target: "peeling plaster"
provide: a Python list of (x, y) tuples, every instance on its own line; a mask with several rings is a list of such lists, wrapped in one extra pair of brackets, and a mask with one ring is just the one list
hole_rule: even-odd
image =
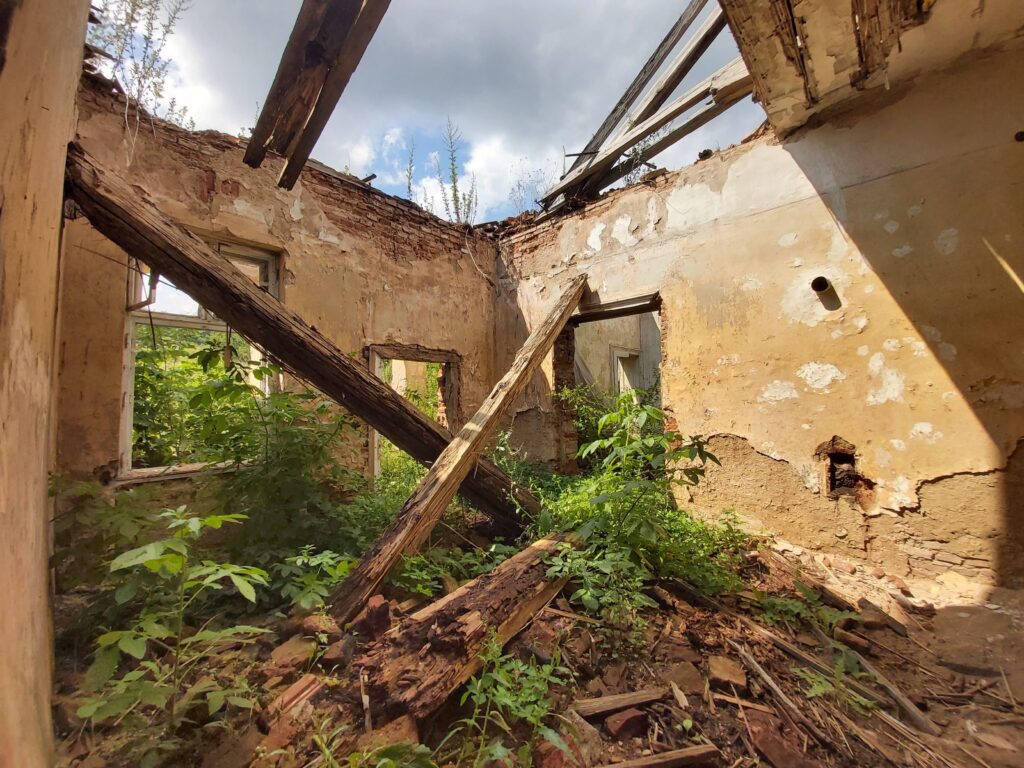
[(765, 385), (757, 398), (758, 402), (769, 403), (775, 403), (784, 400), (798, 398), (799, 394), (794, 383), (789, 381), (774, 380), (769, 384)]
[(602, 248), (601, 237), (602, 234), (606, 228), (605, 224), (601, 222), (595, 224), (587, 238), (587, 246), (596, 252), (600, 252)]
[(846, 378), (846, 374), (833, 364), (816, 362), (807, 362), (796, 371), (796, 375), (805, 381), (810, 388), (827, 393), (831, 390), (827, 388), (835, 382)]

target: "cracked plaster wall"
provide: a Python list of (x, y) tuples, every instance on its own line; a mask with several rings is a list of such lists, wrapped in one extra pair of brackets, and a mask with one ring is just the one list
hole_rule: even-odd
[[(452, 350), (462, 355), (462, 413), (474, 413), (496, 378), (492, 362), (495, 252), (493, 241), (427, 214), (413, 204), (345, 180), (314, 165), (306, 169), (292, 192), (276, 187), (281, 161), (271, 156), (259, 171), (242, 164), (243, 142), (216, 132), (189, 133), (160, 121), (141, 130), (129, 164), (121, 104), (97, 81), (86, 79), (79, 95), (79, 138), (86, 150), (145, 190), (164, 213), (195, 232), (278, 253), (282, 299), (344, 351), (363, 361), (362, 350), (367, 344), (391, 342)], [(68, 475), (93, 477), (117, 467), (122, 389), (122, 361), (126, 334), (124, 254), (80, 218), (69, 225), (65, 250), (68, 274), (61, 299), (62, 323), (58, 468)], [(348, 455), (351, 464), (365, 466), (368, 448), (364, 429)]]
[[(576, 213), (505, 238), (501, 250), (505, 261), (504, 316), (524, 313), (527, 325), (537, 321), (535, 307), (551, 301), (565, 281), (582, 270), (590, 274), (591, 302), (614, 301), (659, 291), (663, 302), (663, 400), (684, 432), (713, 435), (724, 460), (690, 502), (709, 514), (730, 507), (794, 542), (820, 548), (839, 547), (903, 569), (963, 568), (991, 580), (1022, 581), (1017, 541), (1022, 516), (1019, 460), (1005, 470), (1024, 429), (1024, 220), (1024, 144), (1014, 138), (1024, 125), (1024, 60), (1019, 44), (930, 75), (782, 143), (764, 136), (687, 168), (614, 193)], [(857, 445), (858, 470), (875, 482), (876, 504), (865, 510), (824, 494), (814, 448), (836, 434)], [(839, 310), (827, 311), (808, 286), (819, 274), (830, 278), (843, 303)], [(536, 408), (556, 430), (558, 412), (534, 393)], [(522, 437), (532, 446), (544, 444), (534, 436)]]

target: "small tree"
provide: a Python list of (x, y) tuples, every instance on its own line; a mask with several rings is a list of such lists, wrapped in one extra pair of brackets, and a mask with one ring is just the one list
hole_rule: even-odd
[(118, 80), (126, 93), (125, 120), (128, 130), (129, 162), (134, 151), (135, 143), (144, 114), (157, 116), (190, 130), (194, 129), (194, 122), (188, 117), (186, 108), (178, 105), (174, 99), (164, 102), (166, 81), (171, 63), (164, 55), (166, 44), (182, 15), (191, 6), (191, 0), (102, 0), (102, 21), (89, 29), (89, 42), (107, 53), (111, 57), (108, 74)]
[[(477, 186), (475, 176), (471, 176), (469, 189), (465, 191), (459, 189), (459, 150), (462, 138), (461, 132), (455, 123), (448, 117), (443, 138), (446, 157), (448, 162), (446, 169), (442, 169), (440, 156), (436, 154), (432, 155), (433, 169), (439, 185), (445, 216), (449, 221), (464, 224), (472, 224), (476, 218), (478, 202)], [(432, 200), (428, 199), (428, 207), (432, 208)]]

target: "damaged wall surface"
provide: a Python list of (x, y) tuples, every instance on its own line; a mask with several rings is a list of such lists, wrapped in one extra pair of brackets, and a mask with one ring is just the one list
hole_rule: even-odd
[[(281, 299), (342, 349), (363, 360), (362, 351), (369, 344), (398, 343), (446, 350), (459, 354), (463, 380), (460, 413), (474, 413), (496, 378), (492, 352), (495, 252), (493, 241), (428, 214), (409, 202), (383, 194), (338, 173), (311, 163), (292, 192), (275, 187), (281, 161), (272, 157), (257, 171), (241, 164), (244, 142), (215, 132), (190, 133), (158, 120), (154, 131), (142, 130), (133, 149), (127, 146), (122, 104), (99, 80), (86, 79), (79, 96), (79, 137), (87, 152), (147, 192), (164, 212), (194, 232), (278, 254)], [(122, 405), (122, 365), (129, 324), (125, 309), (127, 257), (81, 219), (70, 223), (64, 249), (70, 278), (62, 295), (61, 408), (58, 441), (58, 467), (62, 472), (87, 478), (118, 474), (118, 443)], [(369, 453), (364, 429), (355, 463), (364, 466)]]
[[(576, 214), (509, 236), (501, 244), (505, 273), (502, 316), (532, 315), (578, 270), (590, 273), (591, 303), (622, 300), (658, 291), (662, 300), (662, 399), (684, 432), (708, 434), (723, 460), (687, 502), (710, 514), (730, 507), (794, 542), (821, 548), (841, 548), (872, 561), (907, 569), (954, 568), (995, 581), (1024, 584), (1020, 459), (1010, 460), (1024, 434), (1024, 362), (1019, 335), (1024, 323), (1024, 188), (1023, 97), (1024, 59), (1019, 38), (898, 89), (861, 98), (846, 114), (781, 142), (763, 136), (676, 173), (653, 175), (644, 183), (611, 194)], [(817, 447), (837, 434), (855, 446), (856, 471), (865, 478), (861, 494), (831, 493)], [(531, 418), (551, 435), (561, 429), (557, 407), (537, 399)], [(815, 277), (827, 277), (838, 293), (841, 307), (827, 310), (810, 286)], [(498, 348), (515, 348), (516, 324), (498, 324), (513, 336)], [(535, 450), (546, 442), (525, 434), (520, 440)]]
[(0, 128), (0, 384), (0, 582), (7, 587), (0, 619), (0, 759), (6, 765), (40, 768), (52, 765), (50, 699), (52, 637), (49, 606), (49, 506), (47, 500), (47, 470), (52, 465), (57, 295), (60, 277), (59, 250), (65, 148), (74, 131), (75, 95), (89, 5), (85, 0), (40, 0), (2, 4), (0, 12)]
[(863, 91), (889, 89), (946, 66), (960, 57), (1010, 41), (1021, 33), (1021, 4), (1014, 0), (720, 0), (749, 71), (754, 75), (755, 90), (775, 129), (786, 134), (807, 122), (811, 117), (828, 115)]

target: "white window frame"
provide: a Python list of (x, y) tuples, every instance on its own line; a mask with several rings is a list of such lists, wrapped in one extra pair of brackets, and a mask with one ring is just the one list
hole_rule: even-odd
[[(135, 396), (134, 387), (137, 327), (141, 324), (188, 328), (213, 331), (228, 331), (228, 325), (200, 305), (198, 316), (193, 316), (149, 311), (144, 305), (147, 298), (149, 272), (144, 274), (139, 270), (146, 267), (131, 259), (128, 271), (127, 300), (126, 308), (139, 307), (125, 312), (125, 331), (123, 337), (123, 354), (118, 469), (118, 479), (143, 480), (192, 474), (207, 465), (203, 464), (179, 464), (162, 467), (136, 468), (132, 466), (133, 444), (132, 436)], [(278, 253), (205, 237), (205, 242), (214, 250), (235, 262), (259, 264), (261, 272), (259, 286), (280, 299), (279, 282), (280, 259)], [(273, 387), (273, 382), (263, 381)]]

